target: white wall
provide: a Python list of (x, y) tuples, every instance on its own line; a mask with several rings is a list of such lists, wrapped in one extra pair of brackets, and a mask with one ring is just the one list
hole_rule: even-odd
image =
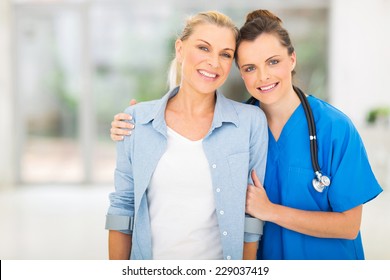
[[(365, 115), (370, 108), (385, 105), (390, 106), (390, 89), (386, 82), (390, 79), (389, 75), (390, 69), (390, 7), (390, 0), (329, 0), (330, 6), (329, 83), (330, 102), (343, 111), (359, 126), (364, 123)], [(16, 135), (15, 131), (18, 131), (18, 120), (15, 116), (15, 103), (12, 91), (12, 48), (11, 44), (12, 16), (10, 0), (0, 0), (0, 7), (0, 129), (1, 133), (0, 142), (0, 188), (4, 185), (9, 185), (13, 182), (17, 156), (15, 144)], [(327, 1), (316, 0), (312, 3), (321, 3), (326, 6)], [(280, 0), (274, 3), (282, 3)]]
[(13, 173), (15, 161), (14, 153), (13, 152), (15, 148), (12, 134), (13, 130), (17, 129), (17, 120), (9, 121), (13, 119), (13, 104), (11, 71), (11, 42), (10, 38), (11, 34), (11, 17), (10, 0), (1, 0), (0, 3), (0, 132), (0, 189), (6, 185), (9, 186), (13, 183)]
[(364, 125), (365, 115), (372, 107), (390, 105), (390, 89), (387, 83), (390, 79), (390, 28), (390, 0), (330, 0), (330, 21), (329, 76), (330, 82), (329, 86), (330, 102), (343, 111), (353, 120), (356, 125)]

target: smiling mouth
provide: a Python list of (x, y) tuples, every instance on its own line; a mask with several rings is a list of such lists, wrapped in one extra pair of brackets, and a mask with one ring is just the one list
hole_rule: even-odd
[(218, 75), (216, 74), (210, 73), (203, 70), (199, 70), (198, 72), (203, 76), (209, 78), (215, 79)]
[(256, 88), (262, 92), (268, 92), (275, 88), (279, 83), (278, 82), (270, 85), (269, 85), (261, 87)]

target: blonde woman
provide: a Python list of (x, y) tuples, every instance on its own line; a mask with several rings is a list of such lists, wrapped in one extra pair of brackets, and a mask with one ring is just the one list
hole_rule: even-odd
[(251, 228), (245, 227), (246, 220), (253, 222), (253, 218), (245, 218), (245, 204), (247, 185), (251, 182), (250, 171), (254, 169), (263, 181), (265, 171), (268, 137), (265, 115), (258, 107), (246, 105), (227, 99), (217, 90), (225, 81), (230, 71), (235, 54), (238, 30), (229, 18), (219, 12), (207, 12), (197, 14), (188, 20), (182, 34), (175, 44), (176, 57), (173, 63), (173, 77), (179, 72), (179, 85), (168, 92), (162, 99), (138, 104), (128, 108), (125, 113), (132, 115), (136, 128), (132, 135), (117, 143), (117, 164), (115, 174), (115, 191), (110, 196), (106, 227), (109, 231), (109, 259), (255, 259), (262, 226), (261, 220)]

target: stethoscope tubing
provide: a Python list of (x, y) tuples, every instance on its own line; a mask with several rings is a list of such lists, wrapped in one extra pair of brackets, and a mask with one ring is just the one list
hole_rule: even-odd
[(298, 87), (294, 86), (293, 87), (294, 91), (295, 91), (299, 98), (303, 107), (306, 116), (309, 132), (310, 147), (311, 155), (311, 160), (313, 168), (313, 169), (315, 173), (320, 172), (320, 169), (318, 161), (318, 155), (317, 138), (315, 122), (311, 108), (305, 95)]

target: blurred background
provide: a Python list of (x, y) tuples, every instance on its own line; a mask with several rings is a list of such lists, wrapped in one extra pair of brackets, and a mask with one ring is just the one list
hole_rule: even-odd
[[(365, 206), (362, 224), (362, 233), (367, 259), (390, 259), (390, 218), (390, 198), (388, 192), (390, 182), (390, 90), (387, 84), (390, 61), (390, 0), (288, 0), (258, 1), (240, 0), (209, 1), (151, 0), (0, 0), (0, 174), (0, 259), (107, 259), (107, 233), (104, 229), (105, 213), (108, 206), (108, 195), (113, 189), (113, 174), (115, 163), (115, 144), (109, 139), (109, 128), (114, 115), (124, 109), (132, 98), (142, 101), (161, 97), (167, 91), (166, 80), (168, 65), (173, 55), (173, 44), (182, 27), (186, 17), (200, 11), (216, 9), (228, 15), (241, 27), (248, 12), (261, 8), (269, 9), (280, 17), (289, 31), (297, 53), (298, 61), (295, 83), (307, 92), (327, 101), (347, 114), (361, 133), (374, 171), (384, 190), (379, 197)], [(223, 87), (224, 95), (241, 102), (249, 96), (236, 68), (232, 68), (231, 76)]]

